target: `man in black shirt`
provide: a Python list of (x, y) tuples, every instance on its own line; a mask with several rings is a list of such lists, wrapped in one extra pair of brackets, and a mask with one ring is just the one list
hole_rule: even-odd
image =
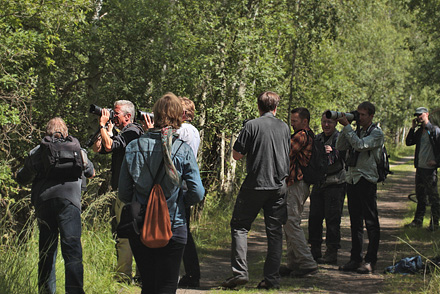
[[(113, 121), (116, 127), (120, 130), (117, 134), (113, 134), (113, 124), (110, 120), (110, 112), (103, 108), (99, 119), (100, 131), (100, 136), (93, 145), (93, 150), (102, 154), (112, 153), (111, 176), (111, 184), (113, 191), (118, 189), (119, 176), (123, 159), (125, 154), (125, 147), (133, 140), (138, 138), (143, 134), (143, 130), (141, 126), (133, 122), (135, 115), (135, 108), (132, 102), (125, 100), (120, 100), (115, 102), (114, 107), (114, 117)], [(117, 262), (117, 271), (119, 278), (123, 281), (131, 282), (132, 276), (132, 262), (133, 258), (128, 239), (124, 238), (116, 238)], [(123, 205), (119, 199), (115, 199), (113, 206), (113, 212), (115, 213), (117, 224), (120, 220), (120, 215)]]
[(258, 98), (259, 118), (246, 122), (233, 147), (233, 156), (236, 161), (246, 156), (247, 176), (242, 185), (235, 204), (231, 222), (232, 249), (231, 261), (233, 276), (221, 284), (226, 288), (232, 288), (247, 283), (249, 279), (246, 256), (247, 252), (247, 236), (252, 224), (259, 212), (263, 207), (268, 243), (268, 249), (264, 269), (264, 280), (260, 282), (257, 288), (266, 289), (279, 288), (280, 277), (279, 273), (282, 251), (282, 225), (287, 221), (287, 213), (285, 195), (286, 186), (285, 179), (289, 172), (289, 166), (290, 130), (287, 124), (276, 118), (275, 115), (280, 98), (275, 92), (264, 92)]

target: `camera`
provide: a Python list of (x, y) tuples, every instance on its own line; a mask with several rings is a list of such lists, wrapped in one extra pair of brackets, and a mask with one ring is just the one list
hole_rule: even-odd
[(154, 113), (144, 112), (146, 111), (137, 110), (136, 119), (139, 123), (140, 122), (144, 120), (143, 116), (146, 115), (144, 116), (149, 116), (150, 120), (154, 121)]
[[(96, 105), (92, 104), (90, 106), (89, 112), (93, 114), (101, 116), (102, 114), (102, 108)], [(106, 109), (109, 111), (110, 115), (109, 119), (111, 122), (114, 118), (115, 117), (113, 109)]]
[(354, 121), (352, 120), (358, 121), (359, 117), (359, 115), (358, 111), (345, 112), (331, 111), (329, 110), (325, 112), (325, 114), (326, 118), (331, 119), (336, 119), (341, 118), (344, 113), (348, 121)]

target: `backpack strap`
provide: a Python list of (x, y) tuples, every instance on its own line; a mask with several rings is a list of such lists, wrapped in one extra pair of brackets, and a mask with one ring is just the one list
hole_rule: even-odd
[[(164, 174), (160, 180), (161, 181), (157, 181), (159, 175), (164, 163), (163, 157), (162, 157), (160, 165), (153, 180), (153, 184), (149, 193), (150, 194), (154, 184), (159, 183), (162, 181), (166, 173)], [(179, 190), (178, 196), (176, 200), (176, 208), (174, 214), (173, 219), (171, 223), (171, 227), (173, 227), (177, 213), (178, 203), (183, 193), (179, 193), (181, 192)], [(146, 159), (142, 149), (139, 142), (139, 138), (137, 141), (138, 147), (143, 157), (146, 163)], [(173, 156), (172, 160), (173, 160), (180, 149), (184, 142), (182, 140), (181, 143), (176, 151)], [(153, 175), (150, 169), (147, 164), (147, 167), (151, 175), (152, 177)], [(175, 142), (178, 139), (173, 139), (173, 146)]]

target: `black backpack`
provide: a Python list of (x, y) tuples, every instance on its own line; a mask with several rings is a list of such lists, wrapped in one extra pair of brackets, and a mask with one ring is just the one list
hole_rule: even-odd
[(309, 163), (307, 166), (302, 166), (298, 161), (298, 165), (299, 165), (303, 174), (303, 179), (306, 183), (311, 184), (319, 184), (325, 180), (328, 166), (328, 156), (325, 150), (324, 144), (319, 140), (315, 140), (315, 135), (314, 137), (313, 131), (310, 135), (310, 131), (305, 131), (307, 135), (307, 146), (312, 139), (312, 151)]
[(42, 160), (46, 179), (63, 181), (81, 179), (83, 168), (83, 161), (81, 153), (81, 147), (79, 141), (75, 138), (71, 136), (57, 138), (53, 136), (45, 136), (41, 142), (40, 147), (42, 154)]
[[(377, 171), (379, 176), (378, 181), (379, 182), (384, 182), (389, 174), (393, 174), (394, 173), (390, 170), (390, 166), (389, 161), (390, 156), (387, 152), (385, 145), (382, 145), (380, 155), (379, 162), (377, 162)], [(370, 135), (371, 133), (377, 126), (373, 124), (367, 131), (366, 136)]]

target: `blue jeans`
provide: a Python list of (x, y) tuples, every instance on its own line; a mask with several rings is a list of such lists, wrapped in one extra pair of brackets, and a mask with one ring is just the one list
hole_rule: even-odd
[(48, 293), (52, 294), (56, 292), (55, 264), (57, 254), (58, 238), (60, 234), (61, 244), (61, 250), (65, 265), (65, 292), (70, 294), (75, 293), (84, 293), (83, 286), (83, 269), (82, 258), (81, 235), (81, 213), (79, 208), (75, 206), (69, 201), (65, 199), (55, 198), (46, 201), (36, 209), (36, 213), (40, 232), (39, 239), (38, 285), (40, 294), (44, 293)]

